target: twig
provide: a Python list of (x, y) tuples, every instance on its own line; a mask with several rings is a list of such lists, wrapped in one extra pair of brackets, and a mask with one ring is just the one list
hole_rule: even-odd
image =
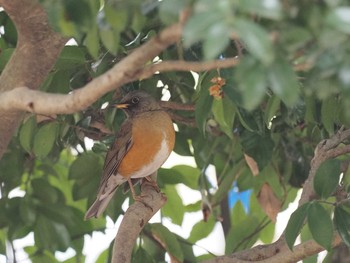
[(160, 104), (161, 107), (167, 109), (175, 110), (190, 111), (195, 111), (195, 104), (184, 104), (175, 102), (167, 101), (161, 101)]
[(197, 72), (206, 71), (219, 68), (227, 68), (232, 67), (238, 65), (239, 61), (240, 60), (236, 57), (232, 58), (228, 58), (220, 60), (207, 61), (201, 62), (195, 62), (179, 60), (177, 61), (164, 61), (154, 64), (147, 66), (142, 70), (142, 74), (140, 74), (140, 79), (148, 78), (157, 72), (181, 71), (192, 71)]

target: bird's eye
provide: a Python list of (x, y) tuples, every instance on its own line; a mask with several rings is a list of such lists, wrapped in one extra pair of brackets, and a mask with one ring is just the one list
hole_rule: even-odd
[(139, 102), (139, 98), (137, 97), (133, 97), (135, 98), (132, 98), (131, 102), (134, 104), (138, 104)]

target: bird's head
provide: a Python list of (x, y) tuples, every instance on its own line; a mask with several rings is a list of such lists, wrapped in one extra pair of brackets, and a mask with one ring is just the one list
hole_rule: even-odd
[(132, 91), (126, 94), (120, 102), (116, 104), (112, 105), (112, 106), (123, 110), (129, 118), (130, 117), (136, 115), (143, 112), (151, 111), (155, 110), (159, 110), (161, 109), (158, 102), (150, 95), (144, 91), (138, 90), (134, 91)]

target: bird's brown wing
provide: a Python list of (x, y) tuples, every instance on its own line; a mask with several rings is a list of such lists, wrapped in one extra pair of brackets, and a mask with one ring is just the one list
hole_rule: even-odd
[(103, 192), (103, 189), (106, 184), (108, 180), (113, 174), (117, 174), (117, 171), (121, 161), (131, 147), (133, 143), (132, 138), (132, 120), (128, 119), (124, 121), (119, 131), (116, 136), (116, 139), (107, 153), (103, 170), (103, 174), (101, 180), (98, 192), (101, 194), (101, 189)]

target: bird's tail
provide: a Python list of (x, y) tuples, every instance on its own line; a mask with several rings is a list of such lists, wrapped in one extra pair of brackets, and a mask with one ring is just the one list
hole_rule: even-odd
[(98, 217), (103, 213), (111, 199), (114, 195), (115, 191), (113, 191), (103, 199), (101, 201), (99, 196), (97, 198), (86, 213), (84, 219), (86, 220), (92, 217)]

